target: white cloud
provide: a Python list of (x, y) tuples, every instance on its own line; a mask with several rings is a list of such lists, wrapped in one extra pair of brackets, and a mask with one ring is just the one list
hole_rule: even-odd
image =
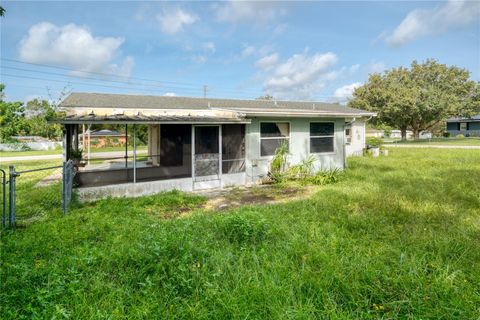
[(247, 47), (246, 45), (242, 51), (241, 55), (242, 57), (246, 57), (250, 56), (255, 53), (256, 49), (254, 46), (247, 45)]
[[(63, 65), (79, 71), (111, 73), (126, 77), (129, 77), (134, 65), (134, 61), (133, 57), (128, 56), (123, 60), (121, 64), (114, 63), (114, 59), (120, 55), (120, 48), (125, 39), (118, 37), (94, 37), (88, 28), (71, 24), (63, 26), (58, 26), (48, 22), (42, 22), (32, 26), (29, 30), (27, 35), (21, 40), (19, 52), (21, 60), (27, 62), (48, 64)], [(74, 73), (85, 76), (85, 73), (79, 72)]]
[(343, 86), (339, 88), (334, 91), (333, 98), (335, 101), (344, 103), (348, 101), (352, 96), (355, 89), (363, 85), (361, 84), (363, 83), (357, 82), (351, 84)]
[(371, 62), (369, 65), (368, 70), (369, 68), (369, 73), (381, 73), (386, 70), (386, 65), (385, 63), (380, 61), (381, 62)]
[(279, 57), (278, 53), (273, 53), (273, 54), (266, 56), (256, 61), (255, 66), (260, 68), (263, 69), (267, 70), (274, 66), (278, 62), (279, 58)]
[(349, 69), (349, 72), (352, 73), (354, 73), (358, 71), (360, 67), (360, 64), (354, 64), (356, 65), (352, 65)]
[(284, 14), (285, 10), (277, 3), (265, 1), (236, 1), (232, 0), (215, 6), (216, 16), (219, 21), (234, 23), (244, 23), (265, 24)]
[(173, 92), (168, 92), (166, 93), (162, 96), (173, 97), (177, 96), (177, 94)]
[(480, 2), (476, 1), (466, 1), (451, 0), (433, 9), (418, 9), (411, 11), (397, 27), (392, 34), (388, 35), (385, 39), (388, 45), (395, 46), (402, 46), (421, 37), (439, 34), (453, 28), (464, 26), (471, 23), (478, 22), (480, 11)]
[(160, 25), (162, 32), (172, 35), (182, 31), (184, 27), (192, 24), (199, 20), (199, 19), (195, 14), (187, 12), (180, 8), (163, 8), (161, 12), (156, 15), (156, 18)]
[(335, 80), (338, 76), (340, 72), (329, 70), (337, 63), (337, 56), (331, 52), (325, 53), (317, 53), (313, 55), (308, 55), (307, 53), (295, 54), (284, 62), (276, 65), (272, 69), (267, 75), (264, 85), (264, 92), (279, 98), (289, 98), (310, 99), (324, 87), (327, 81)]
[(273, 34), (276, 35), (280, 35), (284, 33), (286, 29), (286, 25), (284, 24), (279, 24), (281, 25), (277, 25), (273, 30)]
[(204, 51), (209, 53), (211, 54), (215, 53), (216, 49), (215, 44), (212, 42), (206, 42), (202, 44), (202, 47)]

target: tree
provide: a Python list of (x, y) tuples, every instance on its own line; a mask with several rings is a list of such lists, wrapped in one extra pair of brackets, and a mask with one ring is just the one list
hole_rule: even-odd
[(381, 74), (375, 73), (370, 75), (368, 82), (354, 91), (353, 99), (349, 102), (349, 106), (377, 112), (378, 116), (375, 121), (401, 129), (402, 139), (406, 139), (406, 130), (411, 129), (417, 139), (420, 132), (434, 127), (447, 118), (453, 116), (470, 116), (480, 111), (480, 87), (478, 83), (469, 79), (470, 74), (467, 70), (456, 67), (439, 64), (436, 60), (430, 59), (422, 63), (412, 62), (410, 68), (394, 68)]
[(267, 95), (257, 97), (256, 100), (274, 100), (274, 97), (268, 94), (265, 94)]
[(4, 8), (0, 6), (0, 16), (2, 16), (3, 17), (5, 13), (5, 9)]
[(35, 135), (50, 138), (56, 138), (62, 135), (61, 124), (51, 123), (57, 116), (55, 109), (47, 100), (40, 100), (36, 99), (29, 101), (25, 104), (21, 102), (8, 102), (4, 101), (4, 85), (0, 83), (0, 140), (9, 140), (12, 136), (19, 135)]
[(53, 106), (46, 100), (33, 99), (33, 100), (27, 102), (25, 106), (25, 118), (29, 126), (29, 134), (31, 135), (40, 136), (48, 138), (55, 138), (61, 136), (62, 130), (60, 124), (51, 122), (56, 118), (56, 113)]
[(2, 141), (10, 139), (10, 137), (28, 132), (28, 126), (25, 120), (24, 113), (23, 103), (19, 102), (8, 102), (4, 101), (4, 90), (5, 86), (2, 84), (0, 84), (0, 140)]

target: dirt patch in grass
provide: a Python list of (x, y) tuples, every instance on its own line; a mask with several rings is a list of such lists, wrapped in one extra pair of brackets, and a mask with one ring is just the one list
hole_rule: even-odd
[(205, 193), (204, 195), (208, 197), (208, 199), (204, 206), (205, 210), (222, 211), (242, 206), (249, 205), (270, 204), (295, 200), (297, 199), (308, 198), (313, 192), (315, 188), (314, 186), (290, 186), (266, 185), (264, 186), (257, 186), (245, 188), (235, 188), (211, 194)]

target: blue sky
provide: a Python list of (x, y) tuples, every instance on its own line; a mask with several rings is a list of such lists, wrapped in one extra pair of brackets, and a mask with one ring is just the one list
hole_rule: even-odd
[(358, 2), (200, 2), (52, 1), (48, 2), (2, 1), (6, 14), (1, 20), (1, 82), (6, 85), (6, 95), (9, 100), (25, 100), (36, 96), (57, 98), (64, 87), (71, 91), (191, 96), (202, 96), (206, 84), (208, 97), (254, 98), (268, 93), (279, 99), (292, 99), (346, 102), (353, 89), (368, 80), (368, 74), (399, 66), (408, 66), (413, 59), (420, 61), (433, 57), (443, 63), (460, 66), (471, 71), (472, 79), (480, 81), (480, 2), (469, 1), (429, 2)]

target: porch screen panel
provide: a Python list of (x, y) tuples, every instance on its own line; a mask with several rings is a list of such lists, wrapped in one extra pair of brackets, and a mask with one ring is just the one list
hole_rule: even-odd
[(191, 125), (181, 124), (162, 124), (160, 127), (160, 162), (159, 171), (166, 177), (190, 177), (192, 172), (191, 154), (192, 150), (191, 139)]
[(200, 177), (208, 177), (211, 179), (219, 179), (219, 163), (220, 159), (219, 140), (219, 126), (195, 126), (195, 180), (203, 180), (205, 179)]
[(245, 172), (245, 125), (241, 124), (226, 124), (222, 126), (222, 173), (225, 174), (234, 173)]

